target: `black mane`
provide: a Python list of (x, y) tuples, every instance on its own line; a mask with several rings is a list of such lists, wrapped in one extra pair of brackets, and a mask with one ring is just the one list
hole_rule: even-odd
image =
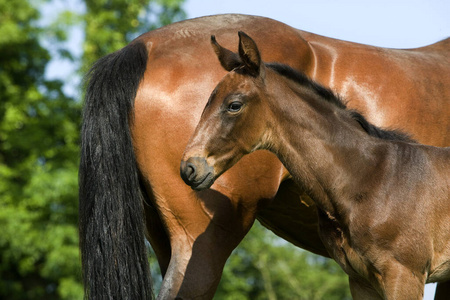
[(312, 89), (325, 100), (337, 106), (337, 107), (348, 111), (353, 119), (357, 121), (364, 130), (371, 136), (372, 136), (387, 140), (399, 141), (414, 142), (414, 140), (408, 134), (401, 131), (381, 128), (374, 125), (367, 121), (367, 120), (362, 114), (355, 110), (348, 109), (343, 100), (335, 93), (331, 90), (314, 81), (305, 74), (294, 69), (286, 65), (277, 63), (267, 63), (266, 66), (281, 75), (302, 85)]

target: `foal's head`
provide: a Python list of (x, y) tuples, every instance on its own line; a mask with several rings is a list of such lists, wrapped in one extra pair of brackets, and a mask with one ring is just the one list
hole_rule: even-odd
[(267, 128), (267, 121), (270, 115), (270, 111), (263, 101), (266, 96), (264, 80), (266, 70), (255, 42), (243, 32), (239, 32), (239, 52), (235, 53), (219, 45), (216, 41), (214, 36), (211, 37), (212, 46), (222, 66), (229, 72), (221, 81), (212, 93), (204, 110), (199, 123), (185, 150), (181, 165), (181, 176), (193, 189), (200, 190), (208, 188), (212, 185), (215, 179), (232, 166), (244, 155), (261, 148)]

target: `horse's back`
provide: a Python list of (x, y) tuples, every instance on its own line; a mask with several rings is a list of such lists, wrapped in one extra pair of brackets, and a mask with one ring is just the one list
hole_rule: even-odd
[(317, 63), (311, 75), (314, 79), (335, 90), (347, 101), (349, 107), (359, 110), (373, 123), (378, 126), (402, 129), (412, 134), (414, 138), (425, 144), (440, 146), (450, 146), (450, 88), (450, 38), (424, 47), (409, 49), (398, 49), (384, 48), (344, 41), (304, 32), (302, 36), (310, 45)]
[(450, 53), (450, 37), (447, 38), (439, 41), (429, 45), (412, 49), (413, 50), (432, 53), (436, 53), (443, 56), (443, 58), (446, 58), (448, 62), (450, 59), (449, 55)]

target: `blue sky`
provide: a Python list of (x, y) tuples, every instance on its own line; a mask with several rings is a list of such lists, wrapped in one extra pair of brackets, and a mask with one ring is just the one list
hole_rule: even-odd
[(242, 0), (210, 1), (204, 0), (186, 0), (185, 9), (189, 18), (220, 13), (242, 13), (269, 17), (290, 25), (296, 28), (327, 36), (363, 43), (386, 47), (406, 48), (426, 45), (450, 36), (450, 1), (446, 0), (380, 0), (374, 1), (352, 0), (278, 0), (274, 1)]

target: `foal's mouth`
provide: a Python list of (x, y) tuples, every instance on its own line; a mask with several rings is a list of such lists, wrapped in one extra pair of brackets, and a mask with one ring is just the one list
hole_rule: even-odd
[(199, 180), (192, 183), (191, 186), (192, 189), (197, 191), (201, 191), (210, 188), (214, 182), (214, 174), (212, 173), (207, 173), (206, 176), (205, 176)]
[(199, 191), (204, 190), (210, 188), (214, 181), (214, 169), (208, 165), (205, 158), (199, 157), (191, 157), (186, 161), (182, 161), (180, 167), (180, 174), (185, 183), (190, 186), (194, 190)]

